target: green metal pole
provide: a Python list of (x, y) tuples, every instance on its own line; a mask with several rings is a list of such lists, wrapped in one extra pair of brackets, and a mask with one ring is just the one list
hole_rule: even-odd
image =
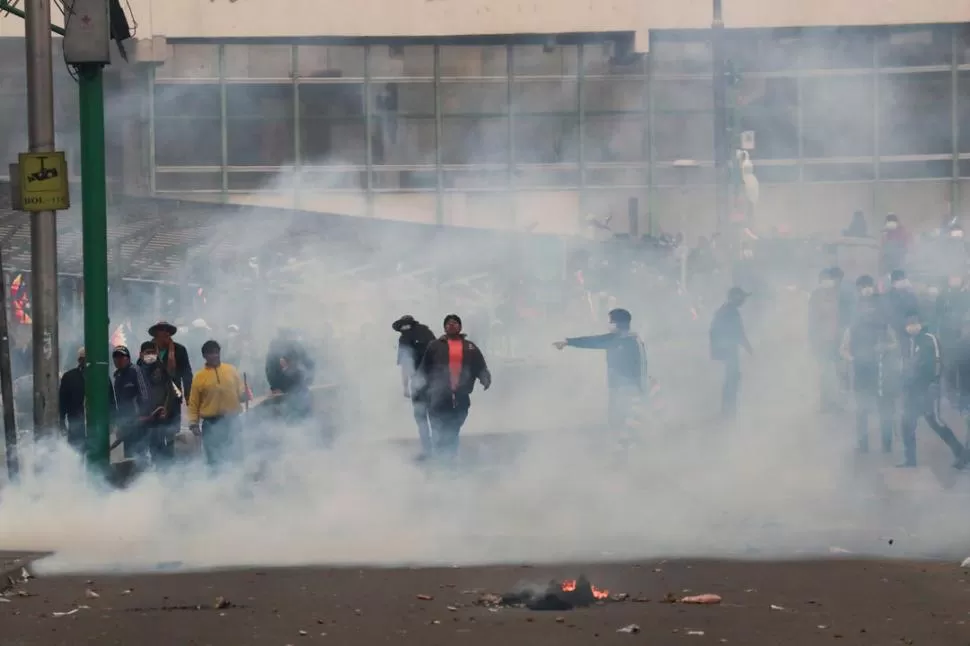
[(106, 188), (103, 75), (100, 64), (78, 65), (80, 118), (82, 201), (82, 232), (84, 299), (84, 332), (87, 361), (85, 384), (86, 404), (86, 421), (88, 437), (87, 453), (90, 466), (96, 470), (106, 471), (110, 464), (109, 405), (109, 348), (107, 234), (107, 201)]

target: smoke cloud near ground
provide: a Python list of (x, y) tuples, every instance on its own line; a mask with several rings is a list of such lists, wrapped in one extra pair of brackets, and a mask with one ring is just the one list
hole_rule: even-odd
[[(122, 491), (89, 481), (79, 460), (63, 446), (40, 445), (25, 452), (25, 463), (43, 468), (0, 491), (0, 549), (52, 550), (57, 555), (38, 564), (39, 571), (140, 570), (318, 563), (368, 565), (461, 564), (690, 556), (787, 557), (846, 548), (861, 554), (885, 554), (890, 537), (897, 554), (935, 555), (966, 547), (970, 534), (964, 513), (970, 488), (965, 478), (945, 477), (947, 488), (913, 489), (914, 478), (899, 488), (888, 458), (855, 459), (850, 415), (822, 417), (817, 414), (816, 366), (806, 350), (806, 292), (777, 284), (776, 298), (759, 306), (758, 323), (750, 326), (756, 355), (745, 362), (740, 422), (730, 427), (717, 422), (721, 365), (709, 362), (707, 340), (710, 307), (695, 324), (682, 300), (650, 300), (633, 288), (616, 303), (633, 311), (635, 329), (644, 335), (663, 407), (649, 410), (629, 449), (618, 449), (619, 437), (600, 429), (606, 416), (605, 368), (602, 353), (550, 347), (560, 337), (603, 332), (607, 321), (593, 318), (585, 306), (539, 324), (506, 323), (506, 335), (515, 339), (514, 361), (492, 346), (492, 330), (469, 313), (477, 286), (433, 287), (481, 271), (498, 292), (519, 277), (505, 243), (483, 235), (479, 244), (469, 235), (457, 246), (448, 235), (430, 234), (416, 244), (389, 233), (362, 251), (310, 234), (297, 245), (281, 238), (286, 222), (270, 221), (254, 230), (225, 226), (210, 237), (251, 251), (281, 246), (290, 256), (273, 305), (239, 292), (243, 265), (209, 275), (207, 320), (222, 323), (211, 335), (220, 340), (224, 324), (237, 323), (251, 330), (258, 358), (278, 326), (293, 327), (326, 346), (326, 360), (316, 381), (342, 386), (331, 420), (338, 431), (333, 446), (325, 446), (316, 427), (248, 426), (245, 464), (215, 477), (194, 461), (165, 474), (147, 474)], [(469, 337), (483, 346), (495, 380), (491, 391), (476, 390), (462, 440), (471, 457), (455, 472), (415, 464), (416, 431), (394, 362), (396, 337), (389, 324), (408, 312), (438, 331), (449, 312), (462, 314)], [(408, 259), (437, 275), (433, 283), (403, 279)], [(285, 194), (297, 190), (294, 176), (283, 174), (270, 189)], [(924, 461), (941, 463), (942, 452), (927, 443)], [(188, 347), (193, 363), (201, 363), (198, 344)]]

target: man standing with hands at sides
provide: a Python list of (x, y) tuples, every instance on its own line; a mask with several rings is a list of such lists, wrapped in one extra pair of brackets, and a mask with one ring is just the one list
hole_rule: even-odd
[(733, 287), (729, 290), (727, 300), (715, 314), (710, 329), (710, 337), (711, 359), (724, 362), (725, 370), (724, 383), (722, 393), (722, 414), (725, 419), (732, 420), (736, 417), (741, 376), (740, 367), (740, 349), (744, 348), (750, 355), (754, 353), (746, 334), (740, 311), (749, 294), (739, 287)]
[(190, 430), (196, 435), (202, 437), (206, 459), (210, 466), (216, 467), (241, 459), (241, 425), (239, 417), (242, 412), (242, 404), (247, 400), (248, 394), (242, 379), (233, 365), (221, 363), (221, 348), (215, 340), (209, 340), (203, 344), (202, 349), (205, 365), (195, 376), (188, 406)]
[(645, 347), (639, 336), (631, 330), (632, 314), (624, 309), (612, 309), (608, 315), (612, 331), (599, 335), (569, 338), (552, 344), (559, 350), (569, 347), (588, 349), (605, 350), (607, 363), (607, 381), (609, 401), (608, 418), (610, 427), (615, 430), (623, 429), (632, 419), (636, 402), (647, 394), (647, 357)]
[(491, 387), (491, 376), (481, 350), (462, 333), (462, 322), (458, 314), (448, 314), (444, 320), (445, 335), (430, 343), (418, 368), (419, 374), (422, 378), (417, 397), (427, 402), (435, 456), (452, 462), (457, 456), (460, 429), (466, 420), (470, 406), (470, 394), (474, 391), (475, 380), (480, 381), (485, 391)]
[[(168, 374), (182, 402), (189, 402), (193, 383), (193, 375), (188, 353), (184, 346), (175, 342), (172, 337), (177, 333), (177, 327), (165, 321), (161, 321), (149, 328), (148, 332), (155, 344), (158, 354), (158, 361)], [(169, 421), (178, 428), (181, 424), (181, 406), (177, 406), (175, 418)]]
[(399, 334), (397, 360), (401, 373), (404, 396), (411, 399), (414, 417), (418, 427), (422, 453), (417, 458), (423, 460), (431, 456), (433, 450), (427, 402), (417, 396), (421, 390), (418, 375), (418, 367), (430, 343), (435, 340), (435, 335), (427, 326), (419, 322), (410, 315), (404, 315), (392, 324), (392, 329)]

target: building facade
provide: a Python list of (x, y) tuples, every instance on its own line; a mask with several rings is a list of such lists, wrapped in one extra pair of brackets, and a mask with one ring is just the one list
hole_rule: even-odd
[[(291, 0), (281, 13), (244, 0), (133, 1), (137, 32), (130, 63), (111, 65), (108, 77), (109, 172), (114, 190), (468, 226), (576, 234), (587, 216), (611, 216), (614, 232), (627, 232), (632, 198), (639, 230), (708, 234), (714, 227), (713, 118), (709, 2), (687, 1), (663, 10), (621, 0), (590, 10), (580, 3), (535, 3), (530, 11), (510, 2), (366, 2), (323, 17), (316, 2)], [(735, 132), (754, 132), (752, 156), (760, 186), (758, 221), (802, 233), (835, 234), (858, 208), (880, 221), (887, 211), (924, 224), (970, 211), (970, 5), (948, 2), (769, 3), (725, 0), (724, 11), (733, 84), (728, 98)], [(0, 146), (10, 160), (24, 146), (23, 83), (23, 42), (8, 18), (2, 19), (0, 77)], [(76, 91), (63, 68), (57, 74), (60, 146), (76, 149)]]

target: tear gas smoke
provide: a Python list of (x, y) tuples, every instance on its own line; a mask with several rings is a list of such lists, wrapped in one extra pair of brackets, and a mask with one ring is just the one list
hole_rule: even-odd
[[(462, 439), (465, 448), (481, 447), (481, 459), (454, 473), (421, 468), (412, 461), (416, 446), (391, 441), (416, 437), (409, 401), (403, 398), (394, 359), (396, 337), (389, 324), (406, 312), (439, 331), (445, 313), (467, 314), (475, 288), (437, 289), (396, 276), (402, 256), (445, 280), (483, 271), (497, 289), (533, 270), (511, 263), (506, 244), (468, 230), (459, 246), (447, 234), (429, 235), (410, 247), (391, 232), (362, 252), (327, 238), (327, 233), (310, 233), (296, 245), (282, 240), (286, 224), (275, 220), (253, 228), (227, 227), (212, 231), (211, 240), (254, 250), (281, 246), (292, 259), (273, 305), (238, 294), (239, 279), (249, 268), (245, 261), (205, 277), (213, 301), (205, 318), (250, 328), (262, 353), (275, 327), (299, 327), (307, 338), (327, 337), (327, 360), (316, 381), (341, 384), (337, 441), (325, 448), (312, 428), (250, 427), (245, 465), (215, 477), (193, 462), (166, 474), (147, 474), (124, 491), (90, 485), (78, 460), (63, 447), (39, 446), (24, 457), (44, 470), (0, 491), (0, 549), (53, 550), (57, 555), (39, 564), (41, 571), (150, 570), (167, 561), (192, 569), (247, 565), (476, 563), (695, 556), (788, 557), (841, 544), (861, 553), (878, 553), (887, 532), (896, 532), (896, 547), (910, 554), (946, 552), (970, 541), (966, 519), (967, 482), (915, 498), (886, 496), (880, 469), (852, 461), (852, 419), (817, 415), (816, 367), (805, 349), (805, 293), (779, 291), (748, 330), (758, 354), (745, 364), (740, 424), (730, 429), (714, 421), (719, 402), (720, 366), (709, 362), (707, 336), (710, 308), (694, 323), (681, 299), (647, 300), (635, 284), (617, 303), (633, 311), (633, 327), (645, 336), (652, 375), (662, 384), (665, 409), (650, 416), (630, 450), (616, 451), (617, 437), (593, 429), (606, 417), (605, 368), (601, 353), (551, 349), (551, 341), (606, 328), (581, 307), (538, 325), (506, 322), (506, 335), (515, 339), (517, 361), (509, 361), (489, 344), (490, 329), (465, 316), (466, 333), (483, 346), (496, 383), (489, 392), (476, 391)], [(283, 174), (269, 192), (292, 196), (295, 178)], [(256, 447), (253, 437), (272, 438), (273, 447)], [(349, 271), (367, 265), (378, 267), (373, 274)], [(193, 361), (200, 364), (198, 344), (188, 348)], [(254, 486), (249, 477), (259, 469), (264, 478)], [(125, 303), (134, 312), (144, 304)]]

